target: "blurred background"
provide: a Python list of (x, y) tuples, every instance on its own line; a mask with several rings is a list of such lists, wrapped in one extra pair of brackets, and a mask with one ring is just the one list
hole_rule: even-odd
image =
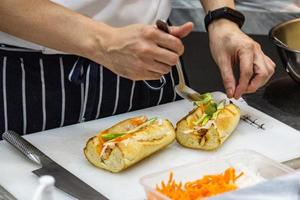
[[(300, 0), (236, 0), (237, 9), (243, 13), (246, 17), (246, 21), (242, 29), (255, 40), (260, 43), (264, 51), (277, 65), (275, 74), (268, 84), (264, 87), (258, 90), (257, 93), (243, 96), (247, 103), (256, 108), (293, 127), (300, 130), (300, 86), (291, 79), (286, 72), (280, 59), (276, 48), (268, 36), (270, 29), (281, 22), (300, 17)], [(175, 25), (182, 24), (187, 21), (191, 21), (195, 23), (195, 30), (189, 37), (184, 40), (186, 50), (183, 58), (187, 75), (189, 79), (191, 87), (201, 92), (214, 91), (224, 91), (222, 80), (220, 76), (218, 68), (212, 59), (209, 51), (208, 38), (203, 22), (205, 14), (202, 8), (199, 0), (171, 0), (173, 7), (170, 20)], [(238, 68), (235, 68), (235, 73), (238, 74)]]
[[(237, 9), (242, 12), (246, 17), (246, 21), (243, 29), (246, 33), (253, 34), (267, 34), (272, 27), (280, 22), (290, 19), (292, 19), (300, 16), (300, 0), (236, 0)], [(171, 19), (174, 24), (181, 24), (187, 21), (193, 21), (195, 24), (195, 31), (204, 31), (205, 27), (203, 21), (205, 14), (202, 8), (199, 0), (171, 0), (173, 5), (173, 11), (171, 15)]]

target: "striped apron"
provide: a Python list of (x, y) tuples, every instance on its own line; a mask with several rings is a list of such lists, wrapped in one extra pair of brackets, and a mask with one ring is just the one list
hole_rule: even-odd
[(72, 55), (49, 55), (33, 51), (5, 45), (0, 45), (0, 134), (7, 130), (14, 130), (21, 134), (26, 134), (78, 123), (149, 107), (174, 101), (180, 98), (175, 93), (174, 87), (178, 82), (178, 74), (174, 67), (170, 73), (165, 76), (167, 83), (163, 88), (157, 91), (151, 90), (141, 81), (132, 81), (115, 74), (103, 66), (93, 62), (87, 59)]

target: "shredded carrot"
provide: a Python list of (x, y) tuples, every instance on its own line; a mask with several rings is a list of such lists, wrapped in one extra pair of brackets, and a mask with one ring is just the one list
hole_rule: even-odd
[(200, 104), (200, 108), (203, 114), (205, 112), (205, 108), (204, 104)]
[(112, 141), (116, 142), (120, 142), (129, 138), (132, 137), (132, 134), (130, 133), (127, 134), (120, 137), (118, 137)]
[[(130, 120), (132, 121), (130, 121), (132, 125), (135, 125), (133, 126), (137, 127), (141, 125), (147, 121), (147, 120), (148, 119), (144, 118), (138, 117), (140, 118), (134, 118)], [(132, 137), (132, 134), (130, 133), (127, 134), (122, 136), (123, 137), (119, 137), (115, 139), (114, 138), (114, 142), (120, 142), (129, 138)]]
[(103, 145), (105, 142), (101, 136), (102, 135), (98, 135), (97, 137), (98, 141), (98, 143), (96, 147), (96, 151), (99, 156), (102, 150), (103, 146)]
[(168, 182), (166, 184), (163, 180), (161, 183), (161, 186), (156, 185), (156, 190), (161, 193), (167, 196), (173, 200), (201, 200), (208, 197), (215, 196), (215, 195), (234, 190), (238, 188), (235, 182), (239, 178), (243, 175), (243, 171), (237, 176), (234, 168), (230, 167), (230, 168), (226, 169), (224, 173), (220, 174), (212, 175), (207, 175), (200, 179), (182, 184), (181, 182), (177, 183), (174, 179), (172, 171), (170, 174)]
[(138, 126), (142, 124), (146, 121), (144, 118), (138, 117), (140, 118), (134, 118), (130, 120), (130, 123), (135, 126)]
[(100, 132), (98, 135), (100, 135), (109, 133), (109, 129), (107, 129), (105, 130)]

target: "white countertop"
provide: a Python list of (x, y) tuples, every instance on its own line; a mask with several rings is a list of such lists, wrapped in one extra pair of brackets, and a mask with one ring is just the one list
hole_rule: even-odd
[[(169, 119), (174, 124), (188, 112), (193, 108), (192, 104), (184, 100), (180, 101), (129, 113), (61, 128), (46, 131), (25, 136), (25, 138), (46, 154), (51, 158), (97, 190), (109, 198), (117, 200), (122, 199), (143, 199), (145, 195), (142, 187), (139, 183), (139, 179), (144, 175), (172, 167), (198, 161), (217, 155), (242, 149), (249, 149), (254, 150), (278, 161), (283, 161), (297, 157), (300, 157), (300, 132), (274, 119), (247, 105), (236, 102), (240, 107), (243, 114), (248, 114), (260, 123), (265, 123), (266, 131), (260, 130), (242, 121), (240, 123), (233, 135), (227, 140), (221, 148), (216, 151), (208, 152), (200, 151), (184, 148), (175, 142), (165, 149), (155, 154), (127, 170), (118, 174), (114, 174), (94, 167), (86, 160), (83, 154), (83, 149), (87, 140), (96, 134), (101, 130), (106, 128), (123, 119), (139, 115), (156, 116)], [(30, 172), (40, 167), (32, 163), (5, 141), (0, 141), (0, 184), (19, 199), (30, 200), (37, 186), (37, 177)], [(62, 192), (56, 189), (55, 194), (56, 199), (73, 199)], [(224, 95), (220, 93), (215, 93), (219, 97)]]

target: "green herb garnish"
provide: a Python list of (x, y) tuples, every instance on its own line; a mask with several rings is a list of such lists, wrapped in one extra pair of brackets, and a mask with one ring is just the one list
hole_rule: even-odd
[(217, 110), (217, 104), (215, 103), (211, 103), (207, 105), (205, 109), (206, 110), (204, 110), (207, 115), (212, 116)]
[(202, 104), (206, 104), (213, 100), (213, 95), (212, 97), (211, 93), (206, 93), (201, 95), (199, 100), (194, 102), (194, 104), (198, 106)]

